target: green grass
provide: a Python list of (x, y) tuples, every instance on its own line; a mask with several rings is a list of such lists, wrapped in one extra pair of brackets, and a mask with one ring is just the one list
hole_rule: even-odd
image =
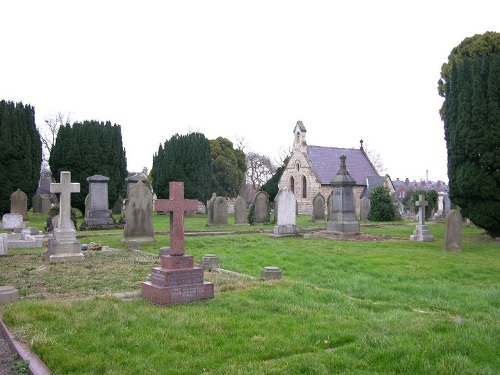
[[(140, 298), (127, 302), (111, 297), (96, 297), (86, 300), (75, 298), (139, 289), (140, 281), (155, 262), (158, 247), (168, 245), (168, 236), (157, 235), (158, 244), (144, 249), (155, 255), (142, 254), (147, 261), (133, 261), (137, 254), (124, 251), (111, 253), (87, 252), (85, 263), (53, 265), (39, 263), (40, 254), (22, 255), (0, 258), (0, 283), (30, 282), (31, 288), (23, 287), (24, 300), (3, 306), (3, 320), (18, 338), (29, 344), (55, 374), (407, 374), (500, 374), (500, 243), (489, 239), (480, 229), (464, 227), (462, 253), (449, 253), (442, 250), (444, 227), (442, 223), (428, 224), (437, 241), (428, 243), (408, 241), (415, 223), (392, 223), (393, 225), (362, 226), (363, 232), (394, 238), (386, 241), (347, 242), (311, 237), (270, 238), (268, 233), (246, 233), (227, 235), (186, 237), (186, 250), (198, 263), (205, 253), (218, 254), (222, 268), (258, 277), (263, 266), (279, 266), (285, 276), (281, 281), (268, 282), (226, 278), (216, 273), (207, 273), (206, 278), (217, 283), (215, 298), (209, 301), (160, 308)], [(121, 236), (98, 236), (85, 238), (108, 245), (118, 243)], [(205, 224), (198, 218), (186, 218), (186, 228), (200, 228)], [(26, 259), (12, 271), (5, 262), (21, 261)], [(168, 218), (164, 216), (154, 223), (164, 225)]]

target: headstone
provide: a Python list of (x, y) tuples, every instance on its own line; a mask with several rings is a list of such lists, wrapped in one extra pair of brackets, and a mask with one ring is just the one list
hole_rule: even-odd
[(35, 194), (32, 199), (32, 206), (33, 214), (43, 214), (42, 203), (42, 196), (39, 194)]
[(254, 198), (254, 223), (268, 223), (269, 221), (270, 210), (269, 201), (269, 197), (267, 193), (263, 191), (258, 191)]
[(25, 193), (19, 189), (18, 189), (13, 193), (12, 193), (10, 198), (11, 202), (11, 206), (10, 213), (18, 213), (22, 215), (23, 219), (23, 221), (29, 221), (29, 219), (27, 209), (27, 197)]
[(330, 221), (330, 215), (332, 211), (333, 193), (333, 189), (332, 192), (328, 195), (327, 200), (327, 221)]
[(2, 218), (2, 226), (3, 230), (12, 230), (18, 228), (22, 228), (25, 226), (23, 222), (23, 218), (21, 214), (17, 213), (11, 213), (9, 214), (4, 214)]
[(318, 192), (316, 196), (314, 197), (313, 201), (312, 214), (311, 221), (313, 222), (320, 221), (324, 221), (325, 219), (325, 200), (323, 196)]
[(247, 207), (245, 199), (241, 196), (238, 196), (234, 203), (234, 208), (235, 224), (238, 225), (248, 225), (247, 211)]
[(369, 198), (365, 197), (362, 197), (360, 201), (360, 220), (362, 221), (366, 221), (368, 220), (368, 216), (371, 208), (371, 203)]
[(214, 205), (217, 198), (216, 193), (213, 193), (211, 198), (207, 202), (207, 211), (208, 217), (207, 226), (211, 226), (213, 225), (214, 217)]
[(331, 207), (331, 211), (329, 217), (326, 228), (326, 232), (339, 233), (359, 233), (360, 229), (360, 225), (357, 219), (355, 211), (355, 204), (354, 200), (353, 187), (356, 183), (348, 171), (346, 165), (346, 155), (342, 154), (340, 157), (341, 165), (337, 173), (332, 179), (331, 184), (333, 187)]
[(152, 268), (151, 281), (142, 283), (142, 296), (156, 304), (163, 306), (213, 298), (214, 294), (214, 285), (210, 282), (203, 282), (203, 268), (194, 266), (194, 256), (186, 255), (184, 249), (184, 212), (189, 211), (196, 211), (198, 207), (198, 201), (184, 199), (184, 182), (169, 182), (169, 199), (156, 201), (162, 211), (170, 212), (170, 255), (161, 255), (161, 267)]
[(213, 226), (227, 226), (228, 224), (228, 202), (226, 198), (222, 197), (218, 197), (215, 202), (213, 208), (214, 212), (213, 219)]
[(299, 231), (296, 225), (296, 203), (295, 194), (287, 188), (285, 188), (279, 191), (275, 199), (275, 208), (277, 216), (277, 225), (274, 227), (272, 237), (294, 236), (298, 235)]
[(8, 245), (7, 238), (8, 234), (0, 233), (0, 255), (6, 255), (7, 253)]
[(86, 216), (83, 227), (87, 229), (109, 229), (118, 226), (116, 222), (111, 215), (111, 210), (109, 209), (108, 192), (108, 183), (110, 179), (108, 177), (100, 175), (95, 175), (87, 178), (89, 185), (89, 207), (86, 206), (86, 214), (88, 212), (88, 216)]
[(0, 304), (3, 304), (9, 302), (14, 302), (18, 300), (19, 299), (19, 295), (17, 289), (16, 290), (13, 286), (7, 285), (5, 286), (0, 286)]
[(434, 241), (434, 237), (430, 233), (428, 229), (427, 225), (425, 225), (425, 207), (429, 204), (425, 200), (423, 195), (419, 195), (419, 200), (415, 204), (419, 207), (418, 216), (418, 223), (416, 226), (416, 228), (410, 238), (411, 241), (426, 242), (430, 242)]
[(81, 243), (76, 238), (76, 230), (72, 227), (71, 212), (71, 194), (80, 192), (80, 183), (71, 183), (71, 173), (63, 170), (60, 174), (60, 183), (51, 183), (50, 189), (52, 193), (60, 193), (60, 203), (58, 228), (54, 230), (53, 238), (48, 241), (48, 249), (46, 252), (46, 260), (52, 262), (84, 260), (81, 251)]
[(133, 187), (135, 187), (141, 180), (146, 185), (147, 177), (141, 174), (136, 174), (134, 175), (129, 177), (124, 180), (126, 180), (127, 190), (127, 195)]
[(45, 214), (49, 213), (49, 212), (52, 207), (52, 203), (50, 199), (50, 195), (49, 195), (43, 194), (45, 195), (41, 195), (42, 199), (42, 213)]
[(124, 238), (120, 243), (125, 244), (130, 241), (135, 241), (141, 244), (155, 244), (154, 231), (152, 220), (153, 203), (151, 190), (140, 180), (137, 185), (130, 190), (127, 198), (126, 223), (124, 229)]
[(450, 210), (446, 218), (445, 230), (444, 241), (444, 250), (448, 251), (459, 252), (461, 251), (462, 235), (462, 216), (459, 210), (455, 209)]

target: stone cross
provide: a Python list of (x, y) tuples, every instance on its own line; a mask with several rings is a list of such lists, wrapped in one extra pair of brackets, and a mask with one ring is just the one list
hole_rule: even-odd
[(193, 199), (184, 199), (184, 182), (169, 182), (169, 199), (159, 199), (155, 201), (155, 211), (170, 212), (170, 255), (172, 256), (185, 254), (184, 247), (184, 212), (189, 211), (196, 211), (198, 208), (198, 201)]
[(51, 183), (50, 188), (50, 193), (60, 193), (59, 218), (59, 230), (72, 230), (71, 223), (71, 193), (76, 193), (80, 192), (80, 183), (71, 183), (71, 172), (63, 171), (60, 174), (60, 183)]
[(428, 204), (428, 202), (424, 199), (423, 195), (419, 195), (419, 200), (416, 202), (415, 203), (419, 208), (418, 217), (419, 225), (424, 225), (425, 223), (425, 208)]

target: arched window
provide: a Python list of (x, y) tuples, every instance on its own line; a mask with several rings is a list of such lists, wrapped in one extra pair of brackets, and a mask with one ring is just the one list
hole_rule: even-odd
[(305, 176), (303, 176), (302, 181), (302, 198), (307, 198), (307, 181)]
[(297, 161), (296, 168), (298, 172), (300, 169), (300, 165)]
[(293, 193), (294, 191), (294, 178), (292, 175), (290, 178), (290, 189)]

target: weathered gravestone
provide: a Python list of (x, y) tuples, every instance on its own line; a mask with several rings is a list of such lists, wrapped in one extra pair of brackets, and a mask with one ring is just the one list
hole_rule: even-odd
[(32, 206), (33, 214), (42, 214), (42, 196), (39, 194), (35, 194), (32, 199)]
[(131, 246), (136, 242), (139, 244), (155, 244), (154, 231), (152, 221), (153, 203), (151, 190), (141, 181), (139, 181), (136, 186), (129, 191), (127, 199), (126, 222), (124, 229), (124, 238), (120, 243), (125, 244), (132, 242)]
[(311, 221), (313, 222), (320, 221), (324, 221), (325, 219), (325, 200), (323, 196), (318, 192), (315, 197), (314, 196), (313, 203)]
[(327, 232), (352, 233), (359, 233), (360, 229), (360, 225), (357, 219), (355, 211), (355, 204), (354, 200), (353, 187), (356, 183), (348, 171), (346, 165), (346, 155), (342, 154), (340, 157), (341, 165), (338, 172), (333, 178), (331, 182), (333, 189), (332, 195), (331, 210), (327, 224), (326, 229)]
[(89, 206), (86, 205), (86, 217), (82, 227), (86, 229), (110, 229), (119, 227), (118, 223), (112, 218), (110, 208), (109, 210), (108, 191), (108, 183), (110, 179), (108, 177), (100, 175), (94, 175), (87, 178), (89, 186), (88, 202)]
[(141, 174), (136, 174), (134, 175), (129, 177), (124, 180), (126, 180), (127, 192), (127, 196), (130, 191), (133, 188), (139, 183), (139, 181), (143, 182), (145, 185), (148, 178)]
[(23, 219), (23, 221), (29, 221), (29, 218), (27, 210), (27, 196), (24, 192), (19, 189), (18, 189), (13, 193), (12, 193), (10, 198), (11, 202), (11, 206), (10, 213), (17, 213), (22, 215)]
[(12, 230), (18, 228), (22, 228), (25, 226), (24, 224), (22, 215), (18, 213), (12, 213), (8, 214), (4, 214), (2, 218), (2, 226), (3, 230)]
[(269, 223), (270, 218), (270, 214), (269, 197), (267, 193), (263, 191), (260, 191), (255, 194), (253, 205), (254, 205), (254, 223)]
[(271, 237), (293, 236), (298, 235), (299, 231), (296, 225), (296, 203), (295, 194), (287, 188), (286, 188), (279, 191), (275, 199), (275, 211), (277, 219), (277, 224), (274, 228)]
[(154, 204), (159, 204), (161, 211), (170, 212), (170, 255), (161, 255), (161, 267), (152, 268), (151, 281), (142, 283), (142, 296), (158, 305), (169, 305), (213, 298), (214, 294), (214, 285), (210, 282), (203, 282), (203, 268), (194, 266), (194, 260), (193, 256), (185, 254), (184, 245), (184, 212), (189, 211), (195, 211), (199, 208), (197, 200), (190, 200), (184, 199), (184, 182), (169, 182), (169, 200), (157, 200)]
[(360, 220), (363, 221), (367, 221), (371, 207), (370, 199), (366, 197), (362, 197), (360, 201)]
[(446, 218), (445, 230), (444, 243), (444, 250), (448, 251), (461, 252), (462, 234), (462, 216), (459, 210), (454, 209), (450, 210)]
[(213, 225), (214, 217), (214, 205), (217, 198), (216, 193), (213, 193), (211, 198), (207, 202), (207, 211), (208, 217), (207, 226), (211, 226)]
[(416, 228), (410, 238), (411, 241), (426, 242), (430, 242), (434, 241), (434, 237), (430, 233), (428, 229), (427, 225), (425, 225), (425, 208), (429, 202), (425, 201), (425, 200), (423, 195), (419, 195), (419, 201), (414, 203), (419, 207), (418, 216), (418, 223), (416, 226)]
[(7, 254), (8, 245), (7, 238), (8, 234), (0, 233), (0, 255), (4, 255)]
[(228, 202), (226, 198), (222, 197), (218, 197), (215, 202), (213, 208), (213, 226), (227, 226), (228, 224)]
[(63, 170), (60, 174), (60, 183), (51, 183), (50, 187), (51, 193), (60, 193), (60, 204), (58, 224), (57, 229), (54, 229), (53, 238), (48, 240), (48, 249), (45, 254), (46, 260), (52, 262), (84, 260), (81, 251), (81, 243), (76, 238), (76, 233), (71, 220), (71, 194), (80, 192), (80, 183), (71, 183), (71, 173)]
[(327, 221), (330, 221), (330, 215), (332, 211), (333, 193), (333, 189), (332, 192), (328, 195), (327, 200)]
[(238, 196), (234, 203), (234, 207), (235, 223), (237, 225), (248, 225), (247, 211), (247, 207), (246, 202), (244, 198), (240, 196)]

